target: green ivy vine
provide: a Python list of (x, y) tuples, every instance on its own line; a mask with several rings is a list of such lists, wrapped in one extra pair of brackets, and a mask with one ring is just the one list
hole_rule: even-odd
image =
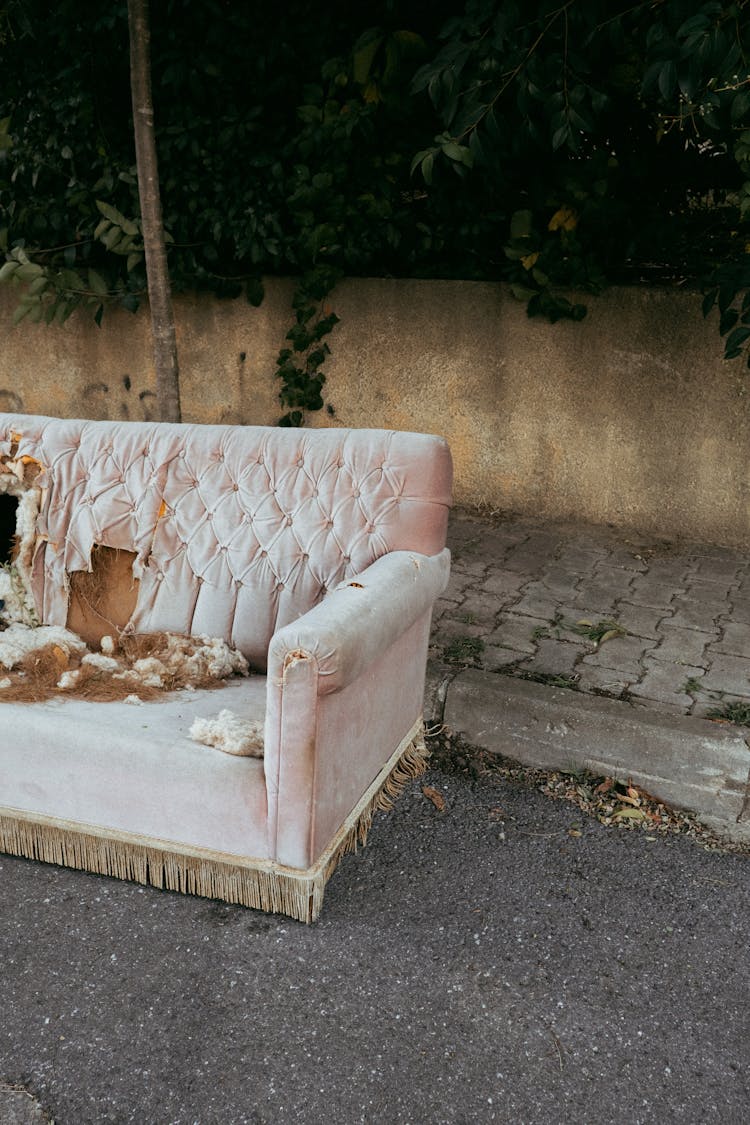
[(279, 420), (280, 426), (302, 426), (307, 412), (321, 410), (324, 405), (322, 389), (326, 379), (322, 366), (331, 350), (325, 339), (339, 321), (339, 317), (326, 306), (326, 299), (341, 275), (340, 271), (332, 267), (319, 267), (308, 272), (298, 281), (292, 301), (296, 321), (285, 337), (292, 347), (282, 347), (276, 361), (277, 369), (276, 374), (282, 384), (278, 399), (289, 409)]

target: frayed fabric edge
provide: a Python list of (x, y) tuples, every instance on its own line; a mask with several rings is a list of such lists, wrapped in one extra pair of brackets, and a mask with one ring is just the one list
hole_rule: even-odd
[(375, 811), (389, 811), (410, 781), (424, 773), (429, 755), (423, 738), (423, 723), (419, 720), (384, 766), (316, 863), (306, 871), (283, 866), (268, 860), (248, 860), (204, 849), (192, 849), (171, 843), (78, 824), (16, 810), (0, 808), (0, 852), (188, 894), (217, 899), (268, 912), (279, 913), (308, 924), (316, 920), (321, 912), (325, 887), (343, 857), (366, 843)]

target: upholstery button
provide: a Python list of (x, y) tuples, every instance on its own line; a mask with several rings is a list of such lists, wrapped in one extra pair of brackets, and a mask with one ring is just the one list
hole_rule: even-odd
[(360, 496), (360, 491), (357, 489), (355, 489), (352, 494), (354, 498), (359, 498)]
[(267, 551), (265, 550), (261, 550), (259, 554), (261, 558), (263, 558), (267, 557)]
[(286, 525), (290, 527), (293, 523), (293, 518), (291, 515), (286, 517)]
[(319, 493), (317, 488), (312, 491), (312, 496), (316, 498), (318, 497)]
[(350, 556), (343, 556), (343, 559), (344, 563), (348, 564), (352, 561), (351, 560)]
[(213, 517), (213, 512), (211, 511), (207, 511), (206, 514), (206, 520), (208, 521), (212, 521)]
[(299, 467), (303, 467), (304, 465), (304, 460), (303, 458), (299, 458), (297, 462), (297, 466)]
[(284, 588), (284, 583), (280, 582), (278, 584), (277, 582), (276, 590), (279, 591), (283, 591), (285, 587)]
[(325, 522), (325, 526), (329, 528), (333, 527), (333, 520), (329, 518)]
[(301, 559), (303, 562), (307, 562), (309, 558), (309, 556), (306, 552), (301, 555)]
[(156, 574), (155, 579), (157, 582), (161, 582), (164, 578), (164, 574), (160, 572)]
[(236, 492), (239, 491), (239, 486), (235, 481), (232, 486), (232, 491)]

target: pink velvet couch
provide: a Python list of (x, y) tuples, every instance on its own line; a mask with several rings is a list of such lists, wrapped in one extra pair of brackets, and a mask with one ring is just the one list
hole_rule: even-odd
[[(365, 838), (374, 808), (384, 807), (424, 762), (421, 709), (432, 606), (446, 584), (450, 565), (445, 540), (451, 485), (451, 456), (442, 438), (401, 432), (96, 422), (0, 414), (0, 458), (32, 458), (42, 466), (32, 589), (42, 622), (65, 625), (71, 572), (88, 569), (94, 544), (134, 551), (139, 597), (127, 630), (219, 635), (245, 654), (256, 674), (213, 691), (184, 691), (142, 706), (63, 699), (34, 704), (0, 703), (0, 850), (313, 920), (320, 911), (325, 885), (340, 856)], [(231, 757), (191, 741), (186, 734), (194, 717), (214, 715), (221, 708), (265, 720), (264, 758)]]

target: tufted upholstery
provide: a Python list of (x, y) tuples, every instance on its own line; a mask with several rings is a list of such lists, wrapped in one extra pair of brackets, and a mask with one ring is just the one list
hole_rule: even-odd
[(33, 594), (45, 622), (64, 625), (67, 616), (68, 572), (89, 569), (94, 544), (138, 552), (133, 574), (141, 581), (137, 606), (128, 628), (140, 632), (163, 630), (220, 636), (242, 650), (255, 667), (265, 668), (270, 639), (277, 630), (307, 612), (329, 589), (360, 573), (384, 554), (405, 549), (433, 555), (443, 548), (451, 481), (450, 457), (445, 443), (429, 436), (398, 432), (331, 429), (298, 431), (263, 428), (82, 421), (0, 413), (0, 456), (30, 457), (42, 465), (43, 500), (38, 527), (40, 540), (34, 563)]

